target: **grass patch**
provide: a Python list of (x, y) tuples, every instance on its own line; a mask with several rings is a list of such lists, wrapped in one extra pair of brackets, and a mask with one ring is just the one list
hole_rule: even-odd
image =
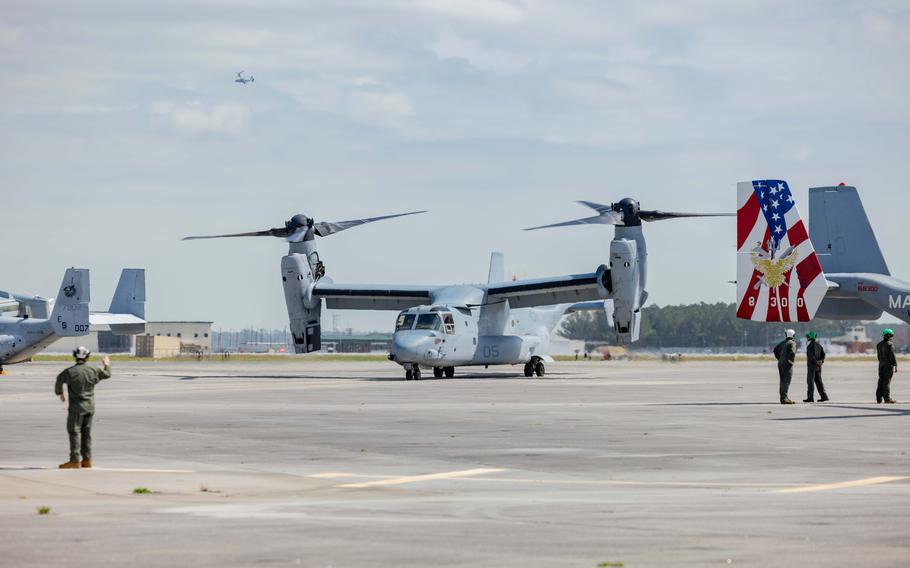
[(39, 506), (35, 509), (37, 509), (37, 514), (42, 515), (47, 515), (51, 512), (51, 508), (47, 506)]
[(141, 495), (142, 494), (150, 494), (151, 492), (148, 488), (142, 487), (138, 487), (133, 489), (133, 494)]
[(598, 568), (621, 568), (625, 566), (623, 562), (612, 562), (608, 561), (606, 562), (602, 562), (597, 565)]

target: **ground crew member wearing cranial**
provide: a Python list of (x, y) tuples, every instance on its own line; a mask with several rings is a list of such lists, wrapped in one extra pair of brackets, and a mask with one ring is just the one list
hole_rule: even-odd
[(94, 367), (86, 364), (91, 354), (86, 348), (81, 346), (72, 352), (76, 363), (59, 374), (56, 380), (55, 391), (61, 401), (66, 402), (66, 396), (63, 391), (63, 385), (66, 384), (69, 397), (69, 409), (67, 423), (70, 446), (70, 456), (69, 461), (60, 465), (63, 469), (92, 467), (91, 436), (91, 428), (94, 411), (94, 388), (98, 382), (111, 377), (110, 359), (106, 357), (102, 358), (103, 368)]
[(795, 330), (789, 328), (786, 332), (786, 338), (774, 347), (774, 354), (777, 359), (778, 363), (779, 378), (780, 382), (779, 386), (780, 404), (794, 404), (794, 402), (788, 398), (788, 390), (792, 378), (793, 366), (796, 356), (796, 351)]
[(806, 347), (807, 363), (807, 382), (808, 384), (807, 397), (803, 402), (809, 403), (814, 402), (814, 391), (817, 386), (819, 396), (819, 402), (825, 402), (829, 400), (822, 379), (822, 365), (824, 364), (826, 355), (824, 350), (817, 340), (817, 334), (813, 331), (809, 331), (806, 336), (808, 342)]
[(890, 384), (894, 373), (897, 372), (897, 362), (893, 344), (894, 331), (890, 329), (883, 329), (883, 340), (877, 344), (878, 368), (878, 373), (879, 379), (876, 394), (877, 403), (895, 403), (890, 394)]

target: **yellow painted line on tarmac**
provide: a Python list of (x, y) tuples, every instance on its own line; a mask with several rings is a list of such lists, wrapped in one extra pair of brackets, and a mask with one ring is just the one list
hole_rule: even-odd
[(399, 485), (427, 481), (468, 477), (500, 472), (506, 470), (495, 468), (478, 468), (474, 469), (456, 471), (412, 476), (408, 476), (367, 482), (343, 484), (336, 486), (342, 488), (363, 488), (381, 486)]
[(779, 493), (800, 493), (820, 491), (854, 488), (893, 482), (904, 480), (909, 478), (906, 476), (880, 476), (863, 479), (834, 483), (813, 485), (789, 488), (776, 491)]

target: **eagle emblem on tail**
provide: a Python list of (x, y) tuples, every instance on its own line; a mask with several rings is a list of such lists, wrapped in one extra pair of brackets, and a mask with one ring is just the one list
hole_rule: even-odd
[[(782, 254), (775, 258), (774, 249), (770, 253), (763, 250), (757, 246), (750, 254), (751, 260), (755, 268), (760, 274), (760, 281), (772, 289), (776, 289), (785, 282), (786, 276), (795, 266), (798, 258), (794, 247), (790, 247)], [(757, 289), (759, 284), (755, 284)]]

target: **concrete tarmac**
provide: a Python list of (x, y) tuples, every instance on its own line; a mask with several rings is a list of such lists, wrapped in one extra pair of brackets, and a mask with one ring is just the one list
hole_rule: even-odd
[[(595, 362), (550, 364), (543, 380), (519, 377), (522, 368), (459, 369), (456, 378), (403, 382), (398, 366), (381, 362), (330, 362), (301, 359), (271, 363), (115, 363), (114, 378), (98, 386), (94, 432), (95, 470), (57, 470), (67, 456), (66, 409), (51, 391), (61, 362), (12, 366), (0, 382), (0, 566), (334, 566), (694, 566), (910, 566), (910, 405), (876, 405), (874, 363), (829, 362), (824, 370), (830, 403), (777, 405), (777, 372), (772, 362)], [(805, 399), (805, 367), (798, 365), (790, 393), (793, 400)], [(893, 381), (894, 398), (910, 401), (910, 381), (901, 372)]]

